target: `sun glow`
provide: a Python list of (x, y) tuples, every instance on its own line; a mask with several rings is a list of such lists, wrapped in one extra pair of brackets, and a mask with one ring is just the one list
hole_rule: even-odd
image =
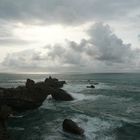
[(34, 25), (24, 25), (20, 23), (18, 23), (17, 26), (18, 27), (14, 29), (14, 32), (15, 36), (18, 36), (18, 38), (23, 39), (30, 42), (41, 45), (44, 44), (50, 44), (61, 43), (65, 41), (66, 39), (70, 40), (77, 41), (77, 42), (81, 40), (81, 38), (86, 37), (86, 35), (84, 31), (85, 28), (83, 26), (73, 27), (67, 27), (60, 25), (50, 25), (46, 26), (44, 25), (40, 26)]

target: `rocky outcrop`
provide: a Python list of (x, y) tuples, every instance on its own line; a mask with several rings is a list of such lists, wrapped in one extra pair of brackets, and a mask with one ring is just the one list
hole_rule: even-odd
[(5, 105), (4, 106), (0, 106), (0, 140), (9, 140), (9, 136), (7, 131), (6, 122), (10, 114), (12, 114), (12, 109), (9, 107)]
[(68, 132), (79, 135), (83, 135), (84, 133), (84, 129), (83, 129), (76, 124), (77, 123), (69, 119), (65, 119), (63, 122), (63, 130), (67, 132)]
[(57, 88), (62, 88), (65, 83), (66, 85), (66, 82), (64, 81), (58, 81), (58, 79), (50, 77), (45, 79), (45, 84), (50, 87)]
[(29, 89), (25, 87), (17, 87), (19, 88), (11, 89), (13, 88), (9, 89), (5, 89), (1, 95), (0, 93), (0, 104), (3, 105), (7, 105), (13, 108), (14, 110), (19, 111), (24, 111), (28, 109), (33, 109), (39, 107), (46, 98), (47, 96), (47, 94), (44, 94), (41, 90), (34, 88), (29, 88)]
[(65, 91), (61, 89), (55, 91), (51, 94), (53, 99), (60, 101), (72, 101), (73, 99), (73, 97)]
[(87, 88), (95, 88), (95, 86), (93, 85), (89, 85), (91, 86), (87, 86)]
[(8, 118), (8, 117), (11, 113), (11, 110), (13, 110), (17, 112), (20, 112), (31, 109), (34, 109), (42, 105), (43, 101), (45, 100), (48, 95), (52, 95), (53, 99), (57, 100), (61, 100), (66, 101), (73, 100), (72, 96), (70, 95), (65, 91), (61, 89), (65, 83), (65, 81), (59, 81), (58, 79), (49, 77), (50, 78), (46, 78), (44, 82), (39, 82), (35, 83), (33, 80), (29, 79), (28, 78), (24, 86), (20, 86), (16, 88), (0, 88), (0, 140), (8, 140), (9, 138), (7, 131), (6, 122)]
[(35, 84), (35, 82), (33, 80), (29, 79), (27, 79), (26, 84), (26, 88), (32, 88)]
[(42, 105), (43, 101), (45, 100), (48, 95), (52, 95), (53, 99), (58, 100), (68, 101), (73, 100), (72, 96), (70, 95), (65, 91), (61, 89), (65, 83), (65, 81), (59, 81), (58, 79), (49, 77), (50, 78), (46, 78), (44, 82), (39, 82), (35, 83), (33, 80), (29, 79), (27, 79), (25, 86), (20, 86), (16, 88), (7, 88), (9, 89), (0, 88), (0, 105), (7, 105), (13, 108), (14, 110), (19, 111), (24, 111), (29, 109), (33, 109), (38, 107)]

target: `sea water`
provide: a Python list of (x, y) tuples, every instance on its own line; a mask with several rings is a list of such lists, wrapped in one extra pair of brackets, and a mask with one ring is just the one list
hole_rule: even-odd
[[(75, 100), (73, 101), (63, 101), (45, 100), (41, 107), (37, 109), (25, 112), (20, 114), (9, 120), (8, 125), (8, 129), (10, 136), (13, 140), (140, 140), (140, 74), (115, 74), (63, 74), (51, 75), (53, 77), (59, 78), (60, 80), (64, 80), (68, 83), (62, 88), (73, 96)], [(45, 80), (49, 75), (41, 74), (0, 74), (0, 87), (6, 87), (6, 88), (19, 86), (20, 85), (24, 85), (27, 78), (30, 78), (36, 81), (36, 82)], [(64, 132), (62, 128), (62, 123), (65, 118), (71, 119), (77, 122), (85, 131), (85, 136), (78, 136)], [(86, 86), (96, 83), (95, 89), (91, 89)]]

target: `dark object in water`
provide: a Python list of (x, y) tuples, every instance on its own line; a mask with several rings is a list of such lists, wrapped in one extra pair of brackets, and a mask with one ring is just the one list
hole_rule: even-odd
[(59, 81), (58, 79), (54, 78), (53, 79), (50, 75), (50, 77), (45, 79), (45, 81), (44, 81), (47, 86), (55, 88), (62, 88), (65, 83), (66, 85), (66, 82), (64, 81)]
[(69, 119), (65, 119), (63, 122), (63, 130), (71, 133), (79, 135), (83, 135), (84, 134), (84, 130), (76, 124), (77, 123)]
[(9, 135), (7, 131), (7, 129), (6, 122), (8, 118), (10, 115), (11, 114), (13, 113), (12, 109), (9, 107), (5, 105), (1, 106), (0, 107), (0, 140), (9, 140)]
[(19, 86), (15, 88), (0, 88), (0, 140), (8, 140), (9, 138), (7, 131), (7, 129), (6, 122), (9, 116), (10, 115), (14, 113), (12, 112), (20, 112), (32, 109), (34, 109), (42, 105), (43, 101), (47, 98), (48, 95), (52, 95), (53, 98), (57, 100), (64, 100), (66, 101), (73, 100), (72, 96), (70, 95), (65, 91), (61, 89), (66, 82), (64, 81), (59, 81), (58, 79), (49, 77), (50, 78), (46, 78), (45, 81), (35, 83), (33, 80), (29, 79), (28, 78), (24, 86)]
[(53, 99), (60, 101), (70, 101), (74, 100), (72, 96), (65, 91), (61, 89), (58, 89), (51, 94)]
[(87, 88), (95, 88), (95, 86), (93, 85), (89, 85), (91, 86), (87, 86)]
[(11, 107), (14, 110), (18, 112), (26, 111), (27, 110), (34, 109), (42, 105), (43, 101), (47, 98), (47, 96), (52, 94), (52, 97), (57, 100), (63, 100), (68, 101), (74, 99), (68, 93), (61, 89), (65, 83), (65, 81), (59, 81), (58, 79), (49, 77), (50, 78), (46, 78), (45, 81), (36, 83), (32, 80), (31, 79), (27, 79), (25, 86), (20, 86), (16, 88), (0, 88), (0, 105), (7, 105)]

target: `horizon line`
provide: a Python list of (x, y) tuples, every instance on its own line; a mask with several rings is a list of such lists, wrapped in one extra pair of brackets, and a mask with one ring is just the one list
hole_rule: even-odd
[(21, 75), (19, 74), (24, 75), (31, 75), (29, 74), (34, 75), (40, 75), (38, 74), (43, 75), (56, 75), (67, 74), (65, 75), (69, 74), (67, 75), (72, 74), (77, 74), (81, 75), (84, 74), (82, 75), (87, 74), (140, 74), (140, 72), (86, 72), (88, 73), (82, 72), (69, 72), (57, 73), (53, 73), (47, 72), (49, 73), (45, 72), (0, 72), (0, 74), (15, 74), (19, 75), (17, 74)]

